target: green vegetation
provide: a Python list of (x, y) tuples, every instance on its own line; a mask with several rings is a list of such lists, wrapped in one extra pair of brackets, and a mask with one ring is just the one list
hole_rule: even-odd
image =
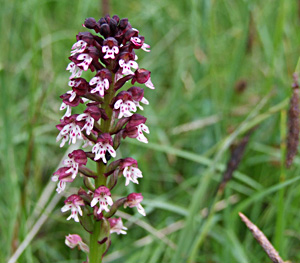
[[(214, 262), (233, 263), (269, 262), (268, 258), (238, 217), (239, 210), (249, 217), (270, 239), (284, 260), (300, 262), (300, 204), (300, 157), (288, 171), (283, 165), (286, 112), (291, 89), (292, 77), (300, 52), (299, 1), (245, 0), (188, 0), (121, 1), (113, 0), (110, 13), (129, 18), (133, 27), (138, 27), (152, 50), (150, 54), (138, 53), (141, 66), (152, 71), (152, 81), (156, 87), (155, 91), (145, 89), (145, 96), (151, 103), (144, 108), (150, 133), (148, 146), (129, 138), (118, 153), (122, 157), (130, 156), (137, 159), (144, 176), (137, 189), (143, 193), (147, 217), (141, 217), (137, 212), (127, 221), (128, 214), (122, 214), (124, 223), (129, 228), (127, 236), (112, 236), (112, 244), (105, 262), (152, 263)], [(67, 147), (60, 149), (55, 140), (58, 133), (55, 127), (62, 115), (59, 96), (66, 91), (69, 74), (65, 69), (68, 63), (68, 54), (78, 31), (86, 31), (81, 25), (86, 17), (101, 18), (100, 1), (35, 0), (15, 1), (1, 1), (0, 76), (0, 241), (0, 262), (6, 262), (24, 238), (33, 237), (17, 262), (22, 263), (51, 262), (62, 263), (81, 262), (85, 260), (83, 253), (64, 246), (64, 236), (70, 233), (79, 233), (87, 241), (87, 235), (73, 222), (66, 221), (60, 210), (64, 199), (58, 200), (50, 177), (62, 159)], [(223, 195), (216, 198), (215, 194), (230, 154), (230, 146), (255, 125), (259, 125), (251, 137), (240, 166), (226, 187)], [(205, 210), (217, 203), (217, 208), (204, 218)], [(243, 91), (236, 91), (243, 81), (247, 85)], [(127, 195), (126, 189), (119, 187), (119, 195)], [(30, 232), (36, 226), (41, 226), (37, 234)], [(131, 184), (129, 193), (136, 189)], [(124, 213), (132, 213), (127, 208)]]

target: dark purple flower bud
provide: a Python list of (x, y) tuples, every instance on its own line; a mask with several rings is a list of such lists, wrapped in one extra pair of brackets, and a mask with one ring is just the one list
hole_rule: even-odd
[(117, 23), (118, 24), (120, 20), (119, 16), (115, 15), (111, 18), (114, 19)]
[(117, 21), (112, 18), (108, 23), (110, 27), (111, 34), (114, 35), (117, 29)]
[(103, 17), (101, 18), (100, 18), (98, 22), (100, 26), (105, 23), (107, 23), (106, 19)]
[(127, 26), (129, 22), (128, 23), (128, 18), (124, 18), (120, 20), (120, 24), (119, 25), (120, 29), (125, 29)]
[(89, 29), (94, 29), (96, 33), (99, 33), (99, 25), (94, 18), (90, 17), (91, 18), (87, 18), (85, 21), (83, 26)]
[(110, 23), (111, 18), (110, 15), (106, 14), (108, 15), (104, 15), (106, 16), (104, 17), (107, 23)]
[(107, 23), (103, 23), (100, 27), (100, 34), (104, 36), (105, 38), (109, 37), (111, 32), (110, 29), (109, 25)]

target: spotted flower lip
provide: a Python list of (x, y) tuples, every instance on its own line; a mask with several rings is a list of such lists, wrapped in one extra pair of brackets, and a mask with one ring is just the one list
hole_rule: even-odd
[(85, 41), (81, 40), (78, 41), (73, 45), (71, 49), (72, 49), (71, 54), (72, 55), (79, 53), (81, 53), (86, 49), (87, 45), (87, 43)]
[(134, 74), (134, 73), (131, 69), (131, 68), (136, 69), (138, 69), (138, 63), (133, 60), (130, 60), (126, 62), (124, 59), (120, 59), (119, 62), (120, 67), (122, 70), (122, 74), (125, 75)]
[(142, 202), (143, 198), (142, 194), (140, 193), (132, 193), (128, 195), (127, 198), (126, 202), (124, 204), (124, 208), (128, 207), (127, 206), (131, 208), (136, 207), (138, 211), (141, 215), (146, 216), (145, 210), (144, 209), (141, 205), (140, 203)]
[(80, 126), (79, 126), (77, 121), (76, 120), (76, 116), (77, 118), (78, 114), (76, 114), (69, 117), (63, 117), (65, 118), (61, 120), (61, 124), (60, 124), (56, 126), (60, 131), (56, 139), (57, 142), (61, 140), (62, 140), (60, 147), (63, 147), (65, 143), (69, 140), (69, 144), (75, 144), (77, 139), (83, 139), (82, 136)]
[(97, 142), (92, 149), (92, 153), (95, 153), (94, 161), (95, 159), (96, 161), (100, 159), (105, 163), (107, 163), (106, 156), (105, 158), (106, 151), (108, 151), (112, 157), (116, 157), (116, 153), (113, 147), (113, 142), (111, 137), (110, 134), (106, 133), (104, 133), (98, 136)]
[(82, 62), (76, 65), (79, 66), (77, 67), (81, 66), (85, 72), (86, 71), (87, 71), (93, 59), (90, 55), (86, 53), (84, 53), (80, 54), (77, 58), (78, 60), (82, 60)]
[(84, 121), (84, 124), (81, 130), (86, 130), (86, 134), (89, 135), (90, 135), (94, 127), (94, 123), (96, 120), (96, 122), (101, 118), (103, 118), (105, 121), (107, 118), (107, 116), (104, 110), (102, 109), (101, 109), (95, 105), (92, 105), (88, 104), (86, 110), (81, 114), (76, 117), (76, 120), (79, 121)]
[(92, 93), (96, 93), (98, 92), (101, 97), (104, 97), (105, 93), (105, 90), (108, 90), (111, 82), (112, 76), (110, 72), (106, 69), (101, 69), (96, 75), (96, 76), (91, 79), (89, 83), (91, 87), (92, 86), (96, 85), (96, 87), (93, 87), (90, 92)]
[(83, 70), (78, 67), (74, 62), (70, 62), (67, 67), (66, 70), (69, 70), (71, 74), (70, 78), (68, 79), (72, 79), (78, 77), (79, 77), (83, 74), (82, 73)]
[(112, 206), (113, 204), (113, 202), (110, 196), (111, 196), (111, 194), (108, 188), (104, 186), (101, 186), (97, 188), (94, 193), (94, 197), (91, 202), (91, 207), (94, 207), (98, 202), (99, 204), (99, 208), (97, 212), (97, 214), (99, 214), (104, 210), (107, 212), (109, 212), (109, 210), (108, 206)]
[(117, 233), (119, 236), (119, 234), (123, 234), (124, 235), (128, 233), (125, 231), (129, 229), (127, 228), (126, 228), (123, 224), (121, 217), (117, 218), (110, 218), (108, 219), (110, 224), (110, 233)]
[(111, 58), (111, 59), (115, 59), (115, 55), (119, 54), (119, 50), (118, 43), (116, 39), (112, 37), (108, 37), (103, 41), (102, 52), (103, 53), (105, 53), (104, 57), (102, 58), (106, 59)]
[(64, 201), (65, 203), (65, 207), (64, 205), (61, 209), (62, 212), (67, 212), (65, 211), (71, 210), (71, 215), (66, 219), (69, 220), (72, 218), (73, 218), (75, 222), (79, 222), (78, 213), (81, 217), (82, 215), (82, 211), (80, 206), (84, 206), (84, 202), (82, 198), (79, 196), (75, 194), (74, 194), (70, 196)]
[(133, 115), (133, 112), (137, 112), (135, 111), (137, 110), (135, 102), (133, 100), (131, 93), (127, 91), (122, 91), (115, 97), (114, 108), (114, 109), (118, 115), (118, 119), (120, 119), (123, 117), (129, 117)]

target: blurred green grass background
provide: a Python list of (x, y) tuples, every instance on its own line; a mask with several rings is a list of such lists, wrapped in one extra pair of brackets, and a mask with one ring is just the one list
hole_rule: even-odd
[[(130, 156), (137, 159), (144, 176), (139, 185), (131, 186), (129, 190), (118, 187), (117, 193), (121, 196), (133, 191), (143, 192), (147, 217), (142, 218), (136, 213), (124, 224), (129, 227), (127, 236), (114, 236), (105, 262), (153, 263), (160, 262), (220, 262), (224, 263), (269, 262), (267, 257), (238, 217), (238, 211), (243, 212), (265, 232), (285, 260), (300, 261), (300, 210), (299, 157), (287, 172), (283, 165), (286, 112), (292, 77), (300, 52), (299, 15), (299, 1), (217, 0), (188, 0), (120, 1), (112, 0), (111, 15), (117, 14), (121, 17), (128, 17), (133, 27), (137, 28), (151, 46), (151, 53), (138, 52), (139, 66), (150, 70), (156, 91), (146, 90), (144, 95), (150, 102), (143, 113), (148, 119), (147, 124), (151, 130), (148, 146), (129, 139), (120, 147), (119, 156)], [(70, 49), (78, 32), (87, 30), (81, 26), (86, 17), (102, 18), (101, 2), (89, 0), (58, 1), (32, 0), (20, 1), (1, 1), (0, 75), (1, 99), (0, 139), (0, 262), (6, 262), (25, 238), (33, 237), (17, 262), (24, 263), (47, 262), (68, 263), (85, 261), (84, 254), (64, 246), (64, 236), (70, 233), (79, 233), (88, 238), (79, 225), (65, 220), (60, 211), (64, 199), (57, 200), (50, 178), (63, 157), (67, 147), (60, 149), (55, 139), (58, 133), (55, 127), (61, 117), (59, 96), (68, 90), (67, 84), (69, 73), (65, 71)], [(252, 136), (241, 164), (226, 188), (224, 195), (216, 200), (215, 193), (230, 155), (230, 146), (255, 125), (259, 125)], [(220, 200), (217, 211), (211, 213), (209, 217), (202, 217), (210, 206)]]

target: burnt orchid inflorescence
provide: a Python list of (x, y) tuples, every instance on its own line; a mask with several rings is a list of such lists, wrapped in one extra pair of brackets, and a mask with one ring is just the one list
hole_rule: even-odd
[[(144, 37), (140, 35), (138, 30), (132, 27), (127, 18), (121, 19), (117, 16), (107, 16), (97, 21), (93, 18), (86, 19), (83, 26), (89, 29), (93, 29), (97, 34), (93, 34), (89, 32), (80, 32), (76, 37), (77, 42), (72, 46), (71, 56), (69, 57), (71, 61), (67, 67), (71, 74), (68, 84), (72, 89), (59, 97), (62, 99), (61, 110), (67, 110), (57, 126), (59, 132), (57, 140), (62, 148), (66, 143), (75, 144), (77, 140), (83, 140), (85, 150), (79, 149), (72, 152), (64, 162), (64, 167), (59, 168), (53, 175), (52, 180), (58, 182), (56, 192), (60, 193), (64, 191), (67, 184), (79, 179), (83, 179), (83, 187), (66, 199), (61, 211), (71, 213), (67, 220), (73, 219), (81, 224), (90, 234), (89, 246), (83, 242), (80, 236), (73, 234), (66, 237), (66, 244), (72, 248), (77, 246), (88, 254), (88, 263), (100, 263), (110, 244), (110, 233), (126, 234), (127, 228), (123, 226), (122, 219), (113, 217), (119, 207), (136, 207), (138, 212), (145, 217), (145, 211), (141, 204), (143, 197), (141, 193), (131, 193), (126, 197), (114, 200), (111, 192), (119, 181), (126, 186), (132, 183), (138, 184), (138, 179), (143, 177), (136, 160), (129, 157), (109, 162), (112, 158), (116, 158), (116, 151), (120, 145), (121, 140), (127, 137), (136, 139), (144, 143), (149, 142), (143, 133), (150, 133), (146, 123), (146, 118), (136, 113), (138, 109), (143, 110), (142, 104), (147, 105), (148, 101), (144, 96), (144, 89), (135, 85), (128, 89), (120, 91), (124, 84), (131, 81), (132, 86), (136, 83), (143, 84), (150, 89), (154, 89), (150, 76), (150, 71), (139, 67), (135, 51), (139, 49), (149, 52), (150, 46), (144, 42)], [(98, 170), (94, 171), (86, 167), (88, 160), (95, 162)], [(74, 108), (80, 104), (87, 106), (82, 113), (74, 113)], [(83, 72), (90, 70), (95, 74), (88, 80), (82, 77)]]

